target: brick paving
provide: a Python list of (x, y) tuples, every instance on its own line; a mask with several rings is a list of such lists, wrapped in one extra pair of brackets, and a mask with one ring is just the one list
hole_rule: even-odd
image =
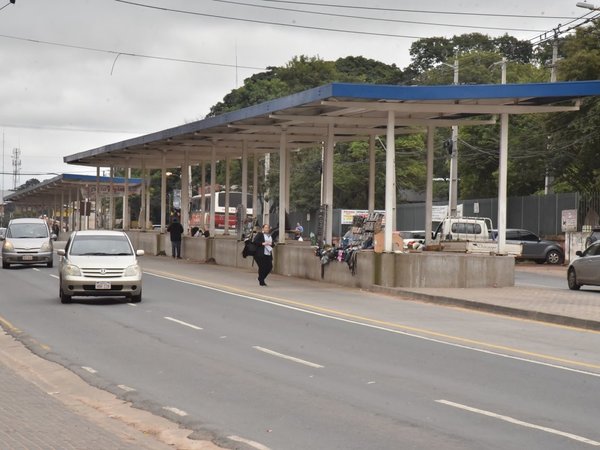
[(79, 450), (88, 449), (93, 450), (106, 449), (123, 450), (171, 448), (157, 442), (149, 446), (143, 439), (130, 436), (121, 436), (103, 428), (82, 416), (71, 411), (59, 400), (24, 378), (0, 360), (0, 449), (5, 450)]

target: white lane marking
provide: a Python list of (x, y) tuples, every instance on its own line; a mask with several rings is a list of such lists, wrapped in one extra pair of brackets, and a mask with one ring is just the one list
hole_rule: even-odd
[(137, 307), (139, 305), (135, 303), (128, 303), (126, 304), (133, 307)]
[(50, 274), (50, 278), (51, 277), (58, 279), (59, 279), (59, 276), (54, 274)]
[(33, 268), (34, 271), (36, 271), (40, 272), (40, 269), (38, 268)]
[(89, 372), (90, 373), (94, 374), (98, 372), (94, 369), (90, 367), (84, 366), (82, 366), (82, 370), (83, 369)]
[(119, 384), (121, 385), (118, 385), (119, 388), (127, 392), (132, 392), (137, 390), (135, 389), (125, 385)]
[(184, 417), (188, 415), (187, 412), (184, 411), (174, 407), (163, 407), (162, 409), (166, 410), (175, 414), (179, 416)]
[(250, 446), (259, 450), (270, 450), (270, 448), (254, 441), (243, 438), (236, 435), (231, 435), (227, 438), (238, 442), (244, 443)]
[(291, 356), (276, 352), (272, 350), (258, 346), (253, 346), (253, 348), (257, 350), (268, 354), (295, 362), (309, 366), (315, 368), (324, 368), (324, 366), (304, 360)]
[(587, 438), (570, 433), (560, 431), (555, 429), (542, 426), (522, 421), (518, 419), (484, 410), (479, 409), (446, 400), (440, 399), (441, 400), (436, 400), (436, 402), (475, 413), (483, 415), (511, 423), (517, 425), (542, 431), (564, 437), (594, 446), (600, 446), (600, 442), (595, 441)]
[(187, 323), (171, 317), (165, 316), (164, 318), (167, 320), (186, 326), (197, 330), (202, 330), (203, 328)]
[(263, 299), (221, 289), (199, 283), (195, 283), (155, 274), (148, 272), (147, 274), (172, 281), (195, 286), (199, 286), (209, 290), (276, 306), (287, 309), (356, 325), (402, 335), (431, 342), (486, 354), (538, 365), (571, 372), (600, 378), (600, 373), (596, 373), (550, 363), (530, 359), (474, 347), (420, 335), (409, 332), (361, 322), (318, 312), (269, 300)]

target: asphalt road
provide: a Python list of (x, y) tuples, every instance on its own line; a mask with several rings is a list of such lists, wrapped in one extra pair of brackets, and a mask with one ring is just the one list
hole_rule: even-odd
[[(277, 300), (271, 289), (271, 298), (213, 288), (145, 274), (143, 303), (134, 305), (120, 299), (85, 299), (70, 305), (59, 304), (56, 268), (17, 268), (0, 271), (0, 315), (47, 350), (46, 356), (82, 375), (88, 382), (112, 391), (157, 414), (166, 415), (193, 429), (252, 444), (255, 448), (306, 449), (582, 449), (600, 445), (600, 378), (599, 333), (567, 328), (412, 302), (399, 302), (387, 297), (358, 291), (318, 288), (306, 292), (305, 305), (291, 306)], [(343, 315), (344, 307), (362, 304), (364, 315)], [(387, 322), (362, 319), (375, 310), (387, 318)]]

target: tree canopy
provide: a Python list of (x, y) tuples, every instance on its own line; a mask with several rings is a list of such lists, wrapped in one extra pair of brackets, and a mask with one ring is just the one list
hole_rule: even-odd
[[(453, 84), (453, 61), (458, 60), (460, 84), (488, 84), (501, 83), (501, 59), (506, 58), (507, 83), (548, 82), (551, 74), (547, 64), (552, 49), (547, 43), (534, 48), (529, 41), (522, 41), (508, 35), (492, 38), (479, 32), (447, 37), (433, 37), (416, 40), (410, 48), (411, 63), (404, 69), (360, 56), (351, 56), (328, 62), (317, 57), (296, 56), (283, 67), (272, 67), (245, 80), (243, 86), (232, 91), (211, 108), (210, 116), (216, 115), (333, 82), (422, 85)], [(546, 175), (555, 177), (557, 191), (575, 190), (584, 191), (600, 190), (600, 159), (596, 156), (600, 141), (600, 102), (595, 99), (585, 100), (580, 112), (567, 114), (514, 116), (510, 119), (508, 189), (508, 195), (527, 195), (543, 192)], [(466, 199), (497, 195), (499, 125), (461, 127), (459, 133), (459, 197)], [(368, 181), (368, 142), (357, 141), (337, 144), (334, 160), (334, 199), (337, 207), (363, 208), (367, 205), (366, 188)], [(560, 80), (580, 80), (597, 79), (600, 72), (600, 26), (596, 23), (560, 40), (561, 59), (557, 69)], [(292, 158), (291, 195), (293, 209), (314, 210), (320, 203), (322, 148), (311, 148), (294, 154)], [(423, 192), (425, 188), (425, 134), (396, 137), (397, 184), (399, 191)], [(441, 143), (449, 137), (449, 130), (439, 128), (436, 133), (434, 177), (447, 179), (449, 171), (449, 158)], [(383, 207), (385, 160), (385, 136), (381, 136), (376, 149), (376, 207)], [(277, 155), (273, 155), (271, 176), (261, 189), (270, 188), (272, 198), (277, 196)], [(447, 187), (438, 187), (440, 197), (447, 195)], [(232, 179), (240, 176), (236, 168)]]

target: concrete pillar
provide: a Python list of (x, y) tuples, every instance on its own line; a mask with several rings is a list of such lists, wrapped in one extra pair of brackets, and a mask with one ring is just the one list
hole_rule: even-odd
[(190, 161), (189, 150), (186, 150), (184, 154), (184, 162), (181, 169), (181, 219), (183, 228), (185, 233), (189, 233), (189, 220), (190, 190)]
[(431, 244), (432, 222), (433, 191), (433, 174), (434, 152), (434, 145), (435, 127), (431, 126), (428, 126), (427, 131), (427, 145), (426, 180), (425, 220), (425, 245)]
[(109, 209), (110, 222), (108, 230), (113, 230), (115, 223), (115, 213), (114, 190), (114, 174), (115, 172), (114, 167), (111, 166), (109, 171), (110, 175), (110, 181), (109, 186), (110, 186)]
[(507, 194), (507, 172), (508, 150), (508, 137), (509, 115), (506, 113), (501, 114), (500, 145), (499, 172), (498, 203), (498, 222), (497, 226), (498, 232), (498, 253), (502, 254), (506, 253), (506, 226)]
[(161, 197), (160, 209), (161, 219), (160, 217), (161, 233), (165, 232), (166, 226), (166, 217), (169, 211), (167, 203), (167, 193), (166, 191), (167, 187), (166, 162), (166, 156), (164, 153), (162, 157), (161, 172), (161, 189), (160, 193)]
[(369, 174), (368, 197), (368, 209), (369, 213), (373, 213), (375, 206), (375, 186), (376, 164), (375, 140), (376, 136), (372, 135), (369, 139)]
[(385, 215), (384, 252), (393, 252), (393, 232), (395, 228), (396, 202), (396, 181), (395, 158), (395, 115), (394, 111), (388, 111), (386, 150), (386, 179), (385, 202)]
[(124, 191), (122, 207), (122, 220), (123, 230), (130, 230), (130, 224), (129, 201), (129, 179), (131, 175), (131, 169), (128, 167), (126, 167), (124, 177)]
[(211, 154), (211, 187), (210, 218), (210, 234), (214, 236), (215, 228), (215, 214), (216, 200), (215, 187), (217, 182), (216, 175), (216, 146), (213, 144)]

